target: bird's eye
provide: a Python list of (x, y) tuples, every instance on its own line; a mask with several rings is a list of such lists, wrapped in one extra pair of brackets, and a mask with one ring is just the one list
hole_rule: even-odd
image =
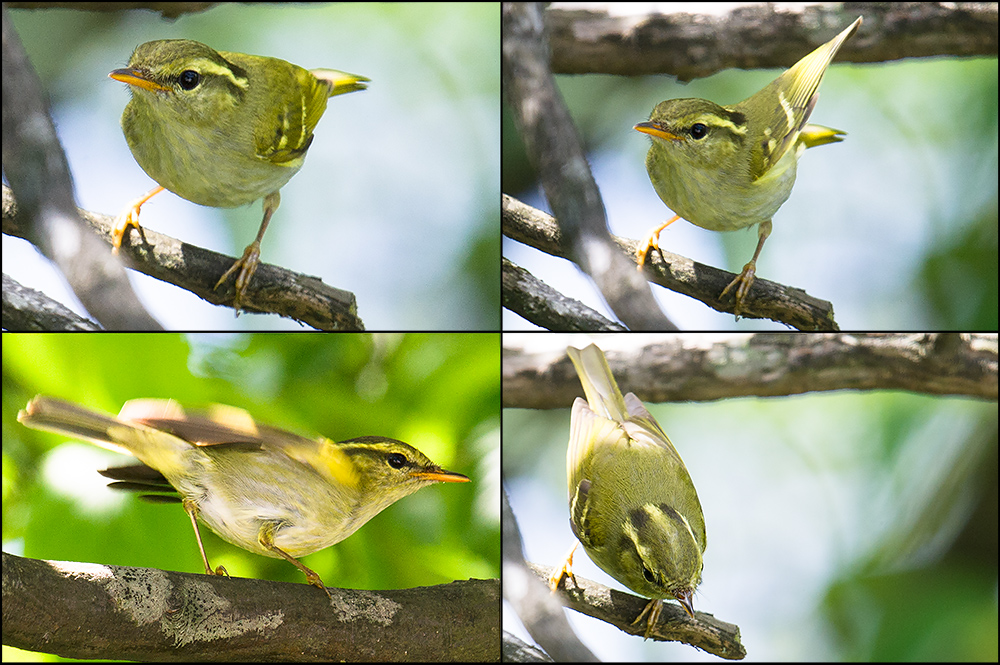
[(644, 566), (643, 567), (643, 575), (646, 580), (651, 583), (655, 583), (655, 578), (651, 570)]
[(405, 465), (406, 461), (406, 457), (399, 453), (392, 453), (387, 456), (387, 461), (390, 466), (396, 469), (400, 469)]
[(689, 133), (692, 137), (697, 140), (705, 137), (708, 133), (708, 129), (706, 125), (702, 123), (696, 123), (690, 127)]
[(200, 77), (199, 73), (193, 70), (185, 70), (178, 76), (178, 82), (182, 89), (187, 90), (192, 90), (200, 83)]

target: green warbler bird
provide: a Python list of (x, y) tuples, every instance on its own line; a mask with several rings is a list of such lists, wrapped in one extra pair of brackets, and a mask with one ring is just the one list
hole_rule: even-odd
[(735, 288), (734, 314), (739, 315), (755, 278), (756, 261), (772, 228), (772, 217), (790, 195), (795, 179), (798, 159), (806, 148), (842, 141), (843, 131), (806, 123), (818, 99), (818, 88), (826, 69), (843, 43), (855, 32), (862, 21), (861, 17), (830, 41), (810, 53), (759, 92), (733, 106), (721, 106), (703, 99), (675, 99), (662, 102), (655, 107), (648, 121), (634, 125), (634, 129), (653, 138), (646, 159), (647, 172), (660, 199), (677, 215), (651, 232), (637, 253), (640, 270), (650, 249), (657, 248), (659, 232), (681, 217), (700, 227), (715, 231), (729, 231), (757, 225), (759, 238), (753, 257), (720, 295), (720, 300)]
[(113, 70), (109, 77), (128, 84), (133, 95), (122, 116), (121, 125), (132, 154), (143, 170), (160, 185), (132, 203), (117, 220), (113, 235), (114, 252), (118, 251), (129, 226), (141, 231), (138, 220), (140, 206), (164, 188), (201, 206), (235, 208), (263, 198), (264, 215), (255, 240), (245, 250), (243, 255), (215, 284), (217, 290), (231, 275), (236, 274), (233, 305), (238, 315), (250, 281), (259, 263), (261, 239), (280, 201), (279, 191), (302, 166), (316, 126), (326, 109), (328, 97), (366, 89), (367, 78), (334, 70), (307, 70), (276, 58), (213, 50), (200, 42), (179, 39), (151, 41), (136, 47), (126, 68)]
[(390, 504), (434, 482), (469, 482), (466, 476), (441, 469), (419, 451), (404, 442), (384, 437), (366, 436), (337, 443), (322, 437), (313, 439), (255, 422), (248, 413), (238, 408), (216, 405), (204, 415), (187, 414), (172, 400), (142, 399), (127, 402), (117, 417), (99, 413), (73, 403), (46, 396), (37, 396), (18, 415), (19, 422), (31, 428), (55, 432), (89, 441), (108, 449), (135, 456), (142, 464), (101, 471), (122, 489), (149, 491), (176, 491), (179, 497), (150, 497), (182, 503), (192, 522), (207, 574), (228, 574), (221, 566), (213, 571), (204, 552), (197, 522), (198, 518), (223, 539), (248, 551), (289, 561), (305, 574), (308, 582), (330, 595), (319, 576), (296, 559), (344, 540)]
[[(682, 459), (661, 427), (633, 393), (621, 394), (602, 351), (593, 344), (581, 350), (571, 347), (566, 350), (578, 374), (587, 399), (577, 398), (572, 407), (570, 440), (566, 457), (572, 531), (594, 563), (632, 591), (652, 599), (633, 623), (648, 619), (644, 635), (649, 638), (662, 610), (662, 599), (678, 599), (688, 616), (694, 617), (692, 597), (701, 579), (706, 538), (704, 518), (696, 490)], [(565, 567), (550, 579), (553, 590), (568, 572), (571, 554)]]

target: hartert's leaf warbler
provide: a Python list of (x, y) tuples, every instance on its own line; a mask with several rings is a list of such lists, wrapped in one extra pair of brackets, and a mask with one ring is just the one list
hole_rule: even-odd
[(122, 116), (121, 125), (132, 154), (145, 172), (160, 185), (131, 204), (117, 220), (113, 241), (116, 253), (129, 226), (138, 228), (139, 206), (164, 188), (192, 202), (213, 207), (238, 207), (263, 198), (264, 215), (256, 237), (241, 257), (215, 284), (216, 290), (232, 275), (237, 273), (233, 305), (238, 314), (246, 291), (259, 262), (260, 244), (268, 224), (280, 201), (279, 190), (302, 166), (316, 126), (325, 111), (328, 97), (365, 89), (368, 78), (334, 70), (307, 70), (277, 58), (218, 51), (193, 40), (174, 39), (146, 42), (135, 49), (126, 68), (113, 70), (109, 77), (128, 84), (133, 95)]
[[(571, 529), (590, 557), (599, 567), (627, 587), (651, 600), (633, 623), (646, 619), (645, 637), (650, 637), (662, 611), (662, 599), (678, 599), (687, 614), (694, 618), (692, 596), (701, 579), (706, 541), (705, 522), (695, 487), (682, 459), (661, 427), (633, 393), (622, 395), (602, 351), (593, 344), (581, 350), (570, 347), (566, 350), (578, 374), (587, 399), (577, 398), (572, 407), (567, 463)], [(568, 564), (550, 580), (554, 588), (560, 583), (563, 570), (569, 573)]]
[(143, 464), (112, 469), (101, 473), (120, 482), (121, 488), (151, 491), (175, 490), (192, 521), (207, 574), (225, 574), (224, 568), (211, 569), (198, 532), (197, 517), (224, 540), (257, 554), (289, 561), (304, 573), (309, 583), (327, 591), (318, 575), (296, 559), (342, 541), (390, 504), (434, 482), (469, 482), (465, 475), (443, 470), (411, 445), (387, 437), (365, 436), (336, 443), (323, 437), (313, 439), (255, 422), (247, 412), (236, 408), (217, 405), (203, 415), (187, 414), (172, 400), (141, 399), (127, 402), (117, 417), (99, 413), (73, 403), (46, 396), (36, 396), (17, 417), (26, 426), (87, 440), (109, 449), (133, 455)]
[(657, 247), (659, 233), (679, 217), (708, 230), (727, 231), (758, 225), (759, 242), (751, 260), (720, 294), (720, 300), (735, 288), (734, 313), (739, 315), (755, 277), (756, 261), (772, 228), (772, 217), (789, 196), (795, 180), (797, 160), (806, 148), (841, 141), (844, 132), (806, 123), (818, 99), (818, 88), (826, 69), (842, 44), (854, 33), (863, 20), (859, 18), (836, 37), (810, 53), (760, 91), (733, 106), (721, 106), (703, 99), (672, 99), (657, 104), (648, 120), (633, 127), (653, 139), (645, 161), (649, 177), (660, 199), (677, 215), (651, 232), (645, 243), (640, 245), (638, 263), (641, 268), (650, 249)]

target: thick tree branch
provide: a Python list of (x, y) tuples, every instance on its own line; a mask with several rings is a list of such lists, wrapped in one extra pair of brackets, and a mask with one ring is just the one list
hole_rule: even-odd
[[(962, 395), (985, 400), (998, 399), (998, 339), (996, 333), (916, 333), (816, 334), (759, 333), (750, 335), (708, 336), (673, 334), (636, 337), (607, 336), (600, 343), (623, 392), (634, 392), (643, 402), (708, 401), (737, 396), (773, 396), (835, 390), (902, 390), (935, 395)], [(502, 406), (522, 408), (568, 408), (575, 397), (582, 396), (579, 380), (561, 346), (547, 353), (527, 354), (508, 337), (502, 349)]]
[(385, 591), (331, 589), (332, 601), (320, 590), (309, 585), (171, 572), (151, 569), (26, 559), (3, 553), (3, 644), (77, 658), (194, 661), (265, 661), (272, 660), (317, 661), (434, 660), (479, 661), (500, 659), (500, 589), (499, 580), (467, 580), (439, 586)]
[[(741, 316), (752, 318), (767, 318), (800, 330), (815, 331), (834, 331), (839, 329), (835, 321), (831, 303), (808, 295), (805, 291), (757, 277), (741, 312)], [(736, 274), (702, 264), (670, 252), (658, 251), (650, 254), (643, 274), (652, 282), (701, 301), (720, 312), (732, 313), (734, 300), (730, 296), (723, 302), (717, 298)], [(555, 256), (568, 259), (570, 251), (556, 221), (547, 214), (504, 194), (502, 198), (502, 233), (508, 237)], [(634, 264), (638, 241), (618, 236), (611, 236), (619, 249), (630, 257)]]
[(844, 44), (837, 56), (838, 62), (883, 62), (907, 57), (950, 56), (995, 56), (997, 52), (997, 3), (896, 3), (832, 3), (736, 6), (722, 11), (689, 9), (667, 13), (637, 5), (596, 5), (590, 8), (547, 8), (544, 19), (552, 50), (552, 71), (556, 73), (602, 73), (628, 75), (671, 74), (683, 82), (706, 76), (733, 67), (745, 69), (788, 67), (862, 14), (866, 20), (856, 36)]

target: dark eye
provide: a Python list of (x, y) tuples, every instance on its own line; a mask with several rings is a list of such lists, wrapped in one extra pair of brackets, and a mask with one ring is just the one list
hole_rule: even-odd
[(655, 579), (653, 573), (647, 567), (643, 566), (643, 575), (646, 580), (651, 583), (655, 583)]
[(178, 76), (178, 82), (182, 89), (187, 90), (192, 90), (200, 83), (200, 77), (199, 73), (193, 70), (185, 70)]
[(702, 123), (697, 123), (692, 125), (689, 132), (692, 137), (697, 140), (705, 137), (708, 133), (708, 129), (706, 125)]
[(399, 453), (392, 453), (387, 456), (387, 461), (390, 466), (396, 469), (402, 468), (406, 462), (406, 457)]

